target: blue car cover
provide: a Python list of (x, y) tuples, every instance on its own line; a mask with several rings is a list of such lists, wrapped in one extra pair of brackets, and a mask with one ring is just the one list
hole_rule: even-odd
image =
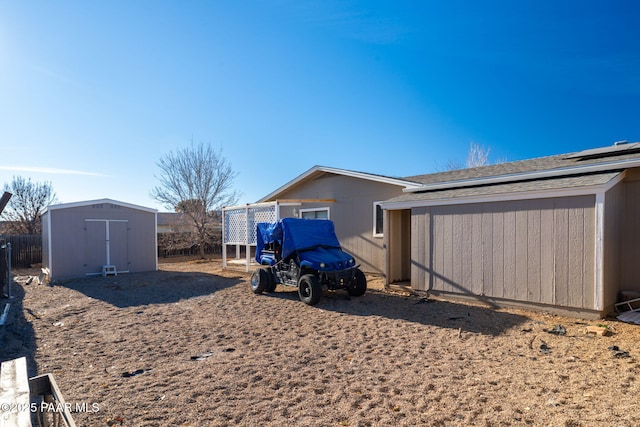
[(276, 243), (280, 246), (281, 253), (281, 257), (285, 258), (295, 251), (302, 251), (319, 247), (330, 248), (340, 248), (340, 244), (336, 235), (333, 222), (329, 220), (316, 220), (293, 218), (283, 218), (277, 222), (271, 223), (257, 223), (257, 239), (256, 254), (255, 258), (258, 263), (262, 262), (261, 255), (263, 250), (267, 244)]

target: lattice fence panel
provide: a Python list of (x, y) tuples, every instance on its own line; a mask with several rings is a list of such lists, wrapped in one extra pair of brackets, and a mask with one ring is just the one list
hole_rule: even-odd
[(240, 244), (244, 245), (249, 244), (253, 245), (256, 244), (256, 224), (259, 222), (273, 222), (277, 220), (276, 209), (276, 204), (271, 205), (251, 206), (237, 208), (231, 208), (224, 211), (224, 222), (225, 226), (224, 233), (224, 244)]
[(250, 208), (249, 213), (249, 218), (250, 244), (257, 244), (256, 224), (260, 222), (274, 222), (277, 220), (276, 216), (276, 212), (275, 205), (271, 206), (264, 206), (260, 207)]

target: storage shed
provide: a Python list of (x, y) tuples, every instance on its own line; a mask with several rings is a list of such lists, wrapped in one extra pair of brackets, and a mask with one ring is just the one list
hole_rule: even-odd
[(109, 199), (95, 200), (49, 206), (42, 217), (43, 267), (51, 279), (56, 279), (94, 275), (106, 275), (157, 270), (157, 210)]
[(385, 239), (385, 275), (387, 283), (406, 281), (416, 290), (444, 296), (462, 297), (507, 305), (520, 305), (546, 307), (577, 314), (598, 316), (610, 313), (621, 291), (640, 289), (640, 143), (623, 143), (575, 153), (405, 178), (423, 184), (383, 202)]

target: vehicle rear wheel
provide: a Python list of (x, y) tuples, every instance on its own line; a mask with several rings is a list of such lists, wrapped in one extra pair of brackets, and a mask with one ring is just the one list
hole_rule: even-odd
[(251, 276), (250, 281), (250, 285), (251, 289), (254, 294), (259, 294), (263, 293), (266, 289), (267, 284), (269, 279), (268, 273), (265, 269), (259, 268), (254, 271)]
[(298, 291), (300, 299), (305, 303), (309, 305), (314, 305), (319, 302), (322, 290), (318, 279), (315, 275), (311, 274), (307, 274), (302, 276), (299, 280), (298, 285)]
[(353, 279), (347, 288), (349, 295), (354, 296), (362, 296), (366, 292), (367, 286), (366, 278), (364, 274), (360, 269), (356, 269), (356, 271)]
[(273, 270), (270, 268), (266, 269), (265, 268), (266, 274), (266, 282), (265, 291), (269, 293), (275, 292), (277, 284), (276, 279), (274, 276)]

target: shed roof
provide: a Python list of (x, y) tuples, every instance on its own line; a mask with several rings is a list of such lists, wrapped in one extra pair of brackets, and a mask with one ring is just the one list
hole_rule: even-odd
[(562, 192), (574, 194), (594, 192), (596, 188), (612, 184), (621, 178), (621, 172), (631, 167), (640, 167), (640, 144), (629, 144), (629, 149), (621, 150), (615, 146), (575, 153), (564, 154), (458, 170), (408, 177), (404, 179), (422, 183), (419, 187), (406, 188), (404, 194), (383, 202), (383, 208), (399, 208), (408, 206), (414, 203), (429, 205), (429, 201), (462, 199), (472, 197), (478, 198), (487, 197), (495, 198), (499, 195)]
[(112, 204), (123, 207), (150, 212), (153, 213), (157, 213), (157, 209), (150, 208), (128, 203), (106, 198), (93, 200), (74, 202), (61, 204), (51, 205), (46, 208), (45, 212), (52, 210), (64, 209), (82, 207), (100, 204)]

